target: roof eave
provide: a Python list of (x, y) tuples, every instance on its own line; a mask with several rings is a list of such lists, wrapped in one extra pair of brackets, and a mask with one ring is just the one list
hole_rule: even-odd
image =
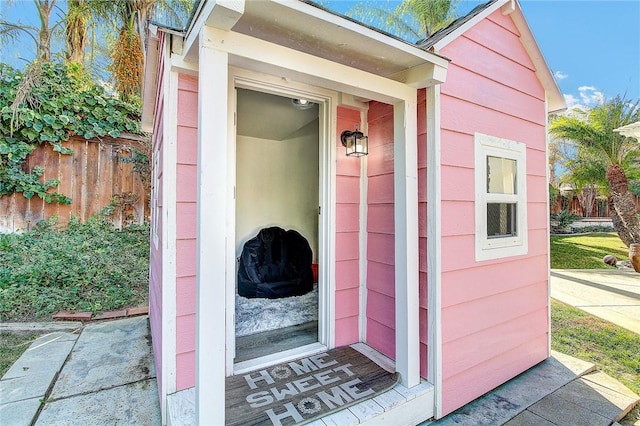
[(545, 59), (525, 18), (518, 0), (513, 0), (517, 6), (510, 13), (515, 24), (521, 35), (520, 39), (531, 59), (535, 67), (537, 76), (542, 85), (545, 90), (548, 113), (555, 113), (563, 111), (567, 109), (566, 102)]
[[(364, 54), (370, 54), (371, 58), (377, 58), (378, 48), (390, 49), (407, 58), (413, 58), (411, 66), (397, 73), (398, 80), (403, 79), (411, 79), (403, 82), (416, 87), (425, 87), (444, 82), (449, 60), (435, 53), (424, 50), (415, 45), (403, 41), (302, 1), (280, 0), (264, 0), (273, 4), (274, 8), (289, 14), (293, 14), (301, 20), (307, 20), (309, 28), (316, 28), (324, 26), (338, 28), (345, 37), (344, 42), (354, 44), (353, 39), (359, 44), (365, 46), (368, 40), (377, 49), (363, 50)], [(183, 55), (185, 60), (197, 61), (199, 36), (204, 25), (230, 32), (252, 5), (244, 0), (201, 0), (185, 34)], [(328, 45), (320, 43), (318, 52), (306, 51), (306, 53), (322, 57)], [(420, 76), (418, 71), (434, 69), (428, 75)], [(395, 73), (391, 75), (380, 75), (393, 79), (397, 77)]]
[(553, 76), (526, 20), (524, 16), (520, 5), (517, 0), (500, 0), (488, 5), (475, 16), (462, 24), (453, 31), (432, 45), (436, 52), (438, 52), (463, 34), (478, 23), (492, 14), (501, 8), (503, 14), (511, 16), (521, 36), (520, 39), (535, 67), (537, 76), (545, 91), (548, 113), (554, 113), (566, 110), (567, 106), (563, 96)]

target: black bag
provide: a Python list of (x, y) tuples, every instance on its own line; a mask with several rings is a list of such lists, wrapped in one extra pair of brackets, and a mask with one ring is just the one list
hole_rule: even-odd
[(278, 227), (263, 228), (257, 236), (247, 241), (244, 246), (240, 259), (238, 274), (238, 295), (248, 298), (265, 298), (272, 299), (303, 295), (307, 293), (313, 289), (312, 252), (307, 240), (295, 230), (286, 231)]

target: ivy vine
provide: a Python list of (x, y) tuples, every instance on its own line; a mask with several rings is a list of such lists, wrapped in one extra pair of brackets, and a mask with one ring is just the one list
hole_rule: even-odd
[(92, 81), (79, 63), (42, 63), (34, 62), (24, 73), (0, 62), (0, 197), (20, 192), (27, 198), (38, 196), (47, 202), (70, 203), (71, 198), (51, 190), (60, 184), (58, 179), (41, 180), (44, 170), (41, 166), (34, 166), (30, 172), (24, 166), (25, 160), (40, 144), (49, 143), (55, 152), (68, 155), (73, 152), (62, 144), (75, 134), (86, 139), (105, 137), (115, 138), (124, 132), (140, 135), (140, 105), (123, 101), (106, 93), (103, 87)]

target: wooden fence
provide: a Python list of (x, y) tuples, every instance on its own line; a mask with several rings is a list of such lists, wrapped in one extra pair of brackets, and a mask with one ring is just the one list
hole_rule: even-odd
[(57, 216), (59, 225), (66, 225), (73, 216), (83, 222), (109, 205), (112, 213), (109, 217), (116, 227), (131, 223), (143, 223), (149, 214), (148, 186), (133, 169), (133, 163), (121, 161), (131, 157), (131, 148), (143, 149), (139, 139), (128, 138), (93, 140), (87, 140), (80, 138), (72, 138), (63, 145), (72, 149), (74, 154), (66, 155), (56, 153), (48, 143), (37, 148), (27, 159), (26, 170), (32, 170), (34, 166), (42, 166), (45, 170), (42, 179), (58, 178), (60, 183), (56, 191), (71, 198), (71, 204), (46, 203), (38, 197), (26, 198), (21, 194), (0, 197), (0, 233), (28, 231), (41, 220), (47, 220), (52, 216)]
[[(551, 206), (551, 213), (556, 213), (564, 209), (579, 216), (589, 218), (609, 218), (610, 214), (609, 207), (606, 199), (599, 198), (594, 201), (591, 212), (585, 213), (583, 208), (580, 203), (579, 199), (576, 195), (564, 196), (558, 195), (555, 204)], [(640, 198), (634, 195), (634, 198), (636, 206), (636, 211), (640, 213)]]

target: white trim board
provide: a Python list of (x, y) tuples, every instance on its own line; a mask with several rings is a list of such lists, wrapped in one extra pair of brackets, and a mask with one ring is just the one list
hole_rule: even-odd
[(162, 394), (160, 399), (162, 410), (163, 421), (166, 421), (166, 396), (177, 391), (177, 345), (176, 316), (177, 312), (176, 301), (177, 273), (176, 269), (177, 255), (176, 250), (177, 224), (177, 134), (178, 90), (178, 73), (172, 70), (169, 45), (165, 43), (164, 87), (163, 91), (164, 103), (162, 159), (163, 164), (162, 189), (163, 216), (162, 221), (162, 342)]
[(442, 265), (441, 242), (442, 234), (441, 227), (442, 213), (441, 162), (440, 87), (436, 86), (426, 89), (427, 131), (427, 185), (428, 189), (427, 194), (427, 260), (428, 324), (428, 381), (434, 385), (434, 413), (436, 418), (441, 418), (443, 413), (442, 404), (443, 395), (442, 376)]

